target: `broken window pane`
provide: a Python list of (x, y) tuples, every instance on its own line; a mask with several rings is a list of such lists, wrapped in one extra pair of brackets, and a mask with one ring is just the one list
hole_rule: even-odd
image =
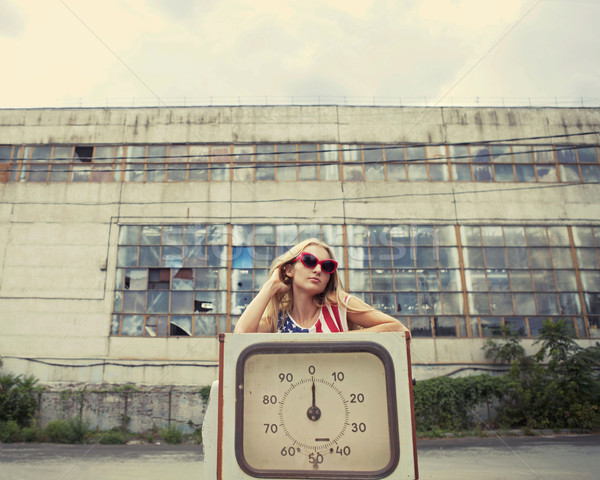
[(194, 283), (193, 280), (193, 273), (192, 269), (188, 268), (184, 268), (180, 269), (173, 269), (172, 272), (173, 276), (171, 286), (171, 290), (193, 290)]
[(216, 312), (217, 308), (217, 299), (218, 295), (217, 292), (204, 291), (202, 292), (196, 291), (194, 298), (194, 313)]
[(252, 291), (253, 289), (253, 271), (250, 269), (233, 269), (232, 272), (232, 290), (237, 291), (237, 290)]
[(192, 336), (192, 319), (191, 315), (189, 316), (172, 316), (171, 319), (169, 335), (172, 336)]
[(123, 315), (122, 320), (121, 335), (126, 336), (141, 336), (143, 332), (144, 321), (144, 317), (141, 315)]
[(232, 314), (237, 315), (241, 315), (252, 300), (254, 295), (250, 292), (234, 292), (231, 296), (231, 310)]
[(147, 269), (126, 269), (125, 272), (125, 279), (124, 290), (146, 290), (148, 287), (148, 273)]
[(162, 337), (167, 336), (168, 332), (168, 328), (169, 324), (167, 316), (162, 316), (152, 315), (146, 317), (146, 323), (144, 331), (144, 336), (158, 336)]
[(161, 269), (155, 268), (153, 269), (149, 269), (148, 278), (148, 290), (169, 290), (170, 286), (170, 269)]

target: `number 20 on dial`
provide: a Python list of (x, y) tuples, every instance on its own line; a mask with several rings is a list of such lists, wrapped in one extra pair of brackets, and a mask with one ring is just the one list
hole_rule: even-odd
[(239, 355), (236, 370), (236, 454), (239, 466), (247, 473), (255, 477), (295, 478), (381, 478), (397, 466), (400, 454), (397, 429), (397, 415), (393, 363), (388, 351), (372, 342), (328, 343), (300, 344), (263, 343), (251, 346)]

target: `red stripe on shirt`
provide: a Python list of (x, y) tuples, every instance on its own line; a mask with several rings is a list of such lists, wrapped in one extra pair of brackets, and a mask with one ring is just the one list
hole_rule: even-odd
[(327, 306), (322, 307), (323, 317), (328, 327), (330, 332), (335, 333), (335, 332), (339, 332), (341, 329), (337, 327), (335, 322), (331, 315)]
[(340, 314), (339, 313), (339, 309), (338, 305), (331, 305), (335, 320), (338, 327), (339, 332), (343, 331)]
[(323, 333), (322, 326), (320, 319), (316, 322), (315, 326), (317, 334), (318, 333)]

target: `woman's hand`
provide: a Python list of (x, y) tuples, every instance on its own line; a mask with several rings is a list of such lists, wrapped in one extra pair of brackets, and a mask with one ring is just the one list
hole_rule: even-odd
[(287, 276), (283, 270), (284, 269), (276, 269), (273, 273), (267, 282), (269, 284), (269, 288), (271, 295), (280, 294), (285, 294), (290, 290), (292, 282), (292, 278)]

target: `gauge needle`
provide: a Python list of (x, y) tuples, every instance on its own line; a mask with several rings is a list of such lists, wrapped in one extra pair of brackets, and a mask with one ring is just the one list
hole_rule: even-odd
[(314, 381), (313, 379), (312, 388), (312, 405), (308, 408), (307, 413), (308, 418), (312, 421), (317, 421), (321, 417), (321, 413), (320, 409), (316, 406), (316, 390)]

